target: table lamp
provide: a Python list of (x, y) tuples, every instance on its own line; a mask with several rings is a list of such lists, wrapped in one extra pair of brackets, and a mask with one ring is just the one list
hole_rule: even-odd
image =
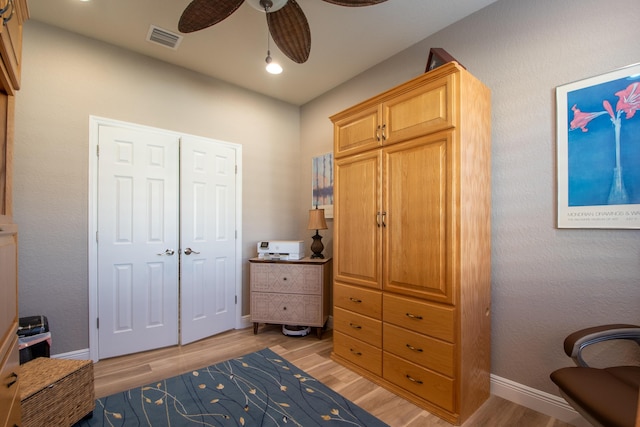
[(311, 230), (316, 229), (316, 234), (312, 236), (313, 242), (311, 246), (311, 250), (313, 253), (311, 256), (312, 259), (315, 258), (323, 259), (324, 257), (322, 253), (324, 246), (321, 241), (322, 237), (318, 232), (318, 230), (323, 229), (328, 229), (324, 213), (324, 209), (318, 209), (316, 205), (316, 208), (309, 211), (309, 216), (308, 229)]

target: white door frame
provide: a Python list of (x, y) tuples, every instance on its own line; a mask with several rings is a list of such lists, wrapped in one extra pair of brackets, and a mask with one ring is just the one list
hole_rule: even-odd
[[(97, 153), (99, 138), (99, 127), (102, 125), (160, 132), (178, 136), (197, 136), (126, 122), (95, 116), (89, 116), (89, 131), (88, 216), (88, 292), (89, 314), (88, 318), (89, 330), (89, 357), (95, 362), (99, 361), (98, 343), (99, 345), (97, 320), (98, 316), (98, 291), (97, 238), (98, 174), (98, 158)], [(235, 328), (242, 328), (244, 324), (242, 317), (242, 217), (242, 145), (216, 140), (209, 138), (214, 142), (226, 145), (236, 150), (237, 157), (236, 214), (236, 283), (235, 287), (237, 298), (235, 318)]]

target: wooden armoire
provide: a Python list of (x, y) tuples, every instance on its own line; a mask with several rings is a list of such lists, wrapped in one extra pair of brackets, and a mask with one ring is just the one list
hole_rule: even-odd
[(19, 361), (17, 329), (18, 325), (18, 275), (17, 271), (18, 261), (17, 253), (18, 247), (17, 226), (13, 221), (12, 198), (12, 166), (14, 123), (14, 96), (20, 85), (20, 76), (23, 24), (28, 18), (27, 0), (0, 0), (1, 19), (0, 24), (0, 426), (21, 426), (21, 419), (19, 390)]
[(451, 62), (332, 116), (334, 127), (334, 284), (333, 293), (334, 340), (333, 359), (453, 424), (461, 424), (490, 396), (490, 302), (491, 208), (490, 165), (491, 132), (490, 91), (458, 63)]

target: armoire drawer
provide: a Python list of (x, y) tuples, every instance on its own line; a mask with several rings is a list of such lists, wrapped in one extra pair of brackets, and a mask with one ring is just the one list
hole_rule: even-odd
[(451, 307), (430, 303), (415, 299), (386, 294), (383, 296), (384, 316), (383, 321), (420, 333), (424, 334), (450, 342), (454, 343), (454, 309)]
[(384, 345), (383, 350), (424, 367), (434, 370), (450, 377), (454, 377), (454, 355), (455, 345), (420, 334), (400, 328), (396, 326), (384, 323), (383, 328)]
[(1, 349), (7, 352), (0, 354), (0, 425), (5, 425), (10, 426), (15, 424), (19, 425), (20, 418), (19, 377), (19, 371), (20, 367), (19, 363), (18, 342), (18, 336), (14, 335), (9, 341), (8, 345), (6, 345)]
[(382, 351), (381, 349), (336, 331), (334, 331), (333, 337), (334, 353), (347, 360), (379, 376), (382, 376)]
[(357, 313), (377, 319), (381, 319), (382, 307), (382, 292), (363, 288), (355, 286), (351, 286), (338, 283), (335, 283), (334, 288), (334, 296), (333, 294), (334, 305)]
[(334, 330), (353, 337), (377, 347), (382, 347), (382, 321), (365, 316), (337, 307), (334, 307)]
[(275, 292), (288, 293), (311, 294), (319, 295), (322, 293), (323, 279), (323, 265), (296, 264), (284, 263), (280, 264), (276, 263), (250, 263), (251, 285), (251, 290), (255, 292)]
[(383, 352), (383, 378), (422, 398), (443, 408), (449, 411), (454, 411), (454, 380), (399, 358), (386, 352)]

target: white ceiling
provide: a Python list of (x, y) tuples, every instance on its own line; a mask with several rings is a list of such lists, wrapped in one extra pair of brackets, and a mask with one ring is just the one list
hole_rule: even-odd
[(209, 28), (190, 34), (185, 34), (177, 50), (172, 49), (146, 41), (151, 24), (179, 35), (177, 26), (181, 13), (191, 0), (92, 0), (84, 2), (77, 0), (28, 0), (31, 19), (46, 23), (196, 71), (293, 104), (301, 105), (447, 26), (496, 1), (491, 0), (391, 0), (374, 6), (360, 7), (341, 7), (319, 0), (296, 0), (306, 15), (311, 31), (311, 52), (308, 62), (297, 64), (285, 57), (271, 41), (271, 56), (283, 66), (285, 72), (276, 76), (268, 74), (264, 69), (267, 46), (267, 26), (264, 14), (246, 2), (227, 19)]

